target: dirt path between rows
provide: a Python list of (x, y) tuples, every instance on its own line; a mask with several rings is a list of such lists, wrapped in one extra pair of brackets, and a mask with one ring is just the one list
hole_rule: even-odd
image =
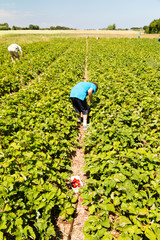
[[(84, 224), (88, 217), (89, 213), (87, 210), (86, 206), (82, 205), (83, 200), (80, 196), (79, 195), (76, 213), (77, 214), (75, 220), (74, 218), (73, 229), (71, 235), (71, 240), (82, 240), (84, 239), (83, 230)], [(80, 135), (79, 142), (80, 146), (81, 147), (77, 148), (75, 157), (72, 160), (73, 166), (72, 164), (72, 169), (73, 175), (78, 176), (79, 176), (84, 186), (87, 178), (82, 168), (85, 166), (85, 161), (83, 149), (82, 150), (83, 144), (83, 140), (85, 133), (82, 126), (81, 125), (79, 129), (80, 131)], [(85, 68), (85, 72), (84, 81), (87, 81), (88, 79), (87, 63), (88, 55), (88, 40), (86, 37), (86, 51)]]
[[(84, 224), (88, 217), (88, 212), (86, 206), (82, 205), (83, 200), (80, 195), (78, 196), (77, 194), (78, 200), (78, 202), (76, 212), (76, 216), (73, 223), (73, 229), (71, 233), (71, 240), (82, 240), (84, 239), (83, 230)], [(85, 134), (82, 126), (81, 125), (79, 129), (80, 131), (80, 137), (79, 139), (80, 147), (76, 150), (76, 154), (74, 158), (73, 156), (72, 163), (73, 163), (72, 167), (72, 171), (74, 176), (79, 176), (84, 186), (87, 178), (82, 168), (85, 166), (85, 161), (83, 149), (82, 150), (83, 144), (83, 139)]]
[[(78, 192), (74, 194), (76, 196), (78, 200), (76, 206), (76, 211), (72, 220), (72, 221), (71, 225), (69, 222), (64, 222), (59, 219), (58, 224), (58, 226), (63, 236), (63, 240), (84, 240), (84, 236), (83, 231), (84, 224), (88, 217), (89, 213), (86, 206), (82, 205), (83, 200)], [(72, 166), (71, 168), (72, 172), (72, 176), (79, 176), (84, 186), (87, 178), (82, 168), (85, 166), (85, 161), (83, 149), (83, 141), (85, 133), (82, 126), (79, 126), (79, 128), (80, 134), (78, 139), (79, 145), (79, 146), (76, 150), (75, 154), (72, 158)], [(86, 37), (86, 53), (85, 66), (85, 70), (84, 81), (88, 80), (87, 64), (88, 50), (88, 40)]]

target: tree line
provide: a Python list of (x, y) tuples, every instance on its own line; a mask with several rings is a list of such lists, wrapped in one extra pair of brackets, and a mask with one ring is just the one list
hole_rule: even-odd
[(148, 29), (147, 27), (145, 32), (148, 33), (160, 33), (160, 19), (156, 20), (153, 20), (148, 27)]
[[(75, 29), (67, 27), (61, 26), (52, 26), (48, 28), (41, 28), (37, 25), (30, 24), (29, 27), (22, 27), (12, 26), (12, 28), (9, 27), (8, 23), (3, 23), (1, 24), (0, 25), (0, 30), (37, 30), (41, 29), (48, 30), (75, 30)], [(156, 20), (154, 20), (148, 25), (150, 26), (144, 26), (143, 28), (133, 27), (132, 26), (131, 30), (144, 30), (146, 34), (147, 33), (151, 34), (154, 33), (160, 33), (160, 19)], [(110, 25), (109, 24), (107, 28), (100, 29), (103, 30), (119, 30), (121, 29), (116, 29), (116, 25), (114, 24)], [(124, 29), (127, 30), (129, 29)]]
[(69, 30), (73, 29), (72, 30), (74, 29), (72, 28), (61, 26), (55, 26), (57, 27), (52, 26), (48, 28), (41, 28), (37, 25), (30, 24), (29, 27), (20, 27), (13, 25), (11, 29), (8, 24), (9, 23), (3, 23), (1, 24), (0, 25), (0, 30), (38, 30), (42, 29), (47, 30)]

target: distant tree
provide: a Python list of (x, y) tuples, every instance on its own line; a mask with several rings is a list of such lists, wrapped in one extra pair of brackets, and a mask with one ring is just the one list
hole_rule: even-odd
[(34, 25), (30, 24), (29, 27), (30, 30), (39, 30), (39, 26), (38, 25)]
[(51, 25), (50, 30), (55, 30), (55, 28), (56, 27), (52, 26)]
[(54, 29), (59, 30), (66, 30), (70, 29), (70, 28), (62, 26), (56, 26), (56, 28)]
[(146, 32), (144, 33), (149, 33), (149, 26), (146, 26), (146, 24), (143, 28), (143, 30)]
[(146, 24), (143, 28), (143, 30), (146, 30), (148, 27)]
[(0, 30), (9, 30), (10, 29), (8, 23), (2, 23), (4, 24), (0, 24)]
[(142, 27), (132, 27), (131, 30), (142, 30)]
[(29, 29), (33, 30), (31, 29), (33, 29), (33, 25), (31, 23), (29, 26)]
[[(45, 30), (70, 30), (72, 29), (73, 31), (73, 28), (66, 27), (62, 26), (55, 26), (57, 27), (52, 26), (48, 28), (41, 28), (37, 25), (30, 24), (29, 27), (18, 27), (14, 25), (12, 26), (12, 30), (29, 30), (27, 29), (32, 30), (40, 30), (38, 29)], [(1, 24), (0, 25), (0, 31), (1, 29), (1, 25), (3, 25), (4, 28), (4, 24)], [(7, 28), (7, 26), (5, 23), (5, 28)]]
[(148, 32), (151, 33), (160, 33), (160, 19), (156, 20), (154, 20), (149, 24), (149, 28)]
[(62, 26), (55, 26), (57, 27), (52, 26), (51, 25), (50, 30), (71, 30), (73, 28), (70, 28)]
[(27, 27), (22, 27), (19, 29), (24, 30), (29, 30), (29, 28)]
[(12, 29), (13, 30), (21, 30), (23, 28), (15, 26), (13, 24)]
[(9, 27), (8, 23), (2, 23), (4, 24), (0, 24), (0, 26), (5, 26), (6, 28), (10, 28)]
[(112, 25), (108, 25), (107, 30), (116, 30), (116, 25), (114, 24)]
[(12, 30), (17, 30), (17, 27), (13, 25), (12, 28)]

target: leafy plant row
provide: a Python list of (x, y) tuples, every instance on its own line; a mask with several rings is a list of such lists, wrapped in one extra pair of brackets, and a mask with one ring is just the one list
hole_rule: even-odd
[[(45, 69), (44, 73), (39, 79), (35, 79), (30, 86), (26, 86), (13, 95), (6, 95), (1, 98), (0, 115), (0, 138), (1, 142), (0, 157), (0, 238), (8, 240), (17, 239), (55, 239), (57, 235), (57, 219), (59, 215), (65, 219), (70, 219), (74, 211), (74, 204), (76, 199), (73, 195), (72, 190), (68, 190), (68, 183), (71, 173), (71, 166), (70, 155), (77, 145), (77, 136), (76, 123), (73, 109), (69, 101), (69, 93), (72, 86), (84, 76), (85, 54), (85, 39), (74, 40), (71, 47), (53, 63), (51, 67)], [(66, 38), (66, 45), (71, 41)], [(62, 52), (63, 46), (59, 52)], [(43, 46), (42, 42), (39, 47)], [(58, 42), (62, 40), (57, 39)], [(41, 62), (39, 66), (41, 69)]]
[(1, 51), (3, 52), (4, 56), (4, 60), (1, 65), (0, 70), (0, 97), (8, 93), (16, 92), (21, 88), (29, 83), (36, 78), (45, 71), (47, 67), (51, 64), (64, 52), (73, 44), (73, 39), (68, 39), (67, 41), (63, 39), (53, 39), (49, 41), (41, 41), (29, 43), (25, 43), (21, 45), (22, 49), (24, 53), (24, 59), (20, 58), (20, 61), (13, 63), (11, 62), (10, 55), (7, 49), (8, 46), (3, 44), (1, 47)]
[(138, 39), (101, 39), (97, 42), (96, 39), (89, 39), (88, 62), (89, 77), (93, 82), (98, 82), (99, 88), (94, 97), (94, 102), (91, 113), (91, 121), (89, 130), (85, 137), (86, 166), (84, 168), (88, 175), (87, 185), (83, 189), (84, 204), (89, 206), (90, 216), (85, 224), (84, 231), (86, 240), (96, 239), (109, 240), (116, 239), (121, 240), (160, 239), (160, 159), (160, 113), (159, 96), (160, 62), (159, 53), (160, 47), (154, 40), (144, 39), (142, 41)]

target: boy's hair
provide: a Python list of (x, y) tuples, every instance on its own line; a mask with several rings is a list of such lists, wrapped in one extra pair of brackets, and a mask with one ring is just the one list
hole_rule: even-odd
[(95, 86), (96, 84), (96, 92), (98, 89), (98, 84), (97, 83), (93, 83)]

